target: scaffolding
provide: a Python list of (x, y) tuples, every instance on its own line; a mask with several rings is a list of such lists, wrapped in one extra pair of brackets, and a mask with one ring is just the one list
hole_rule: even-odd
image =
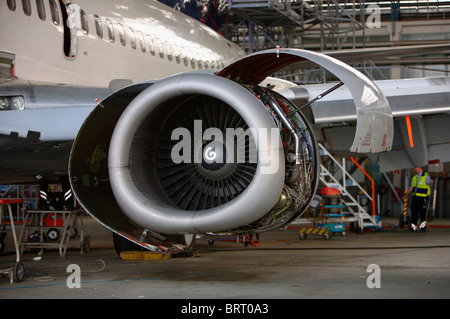
[(315, 0), (311, 1), (295, 0), (229, 0), (229, 10), (230, 16), (229, 21), (234, 25), (231, 34), (231, 40), (239, 44), (249, 53), (271, 48), (278, 46), (290, 48), (304, 48), (305, 41), (311, 38), (320, 38), (320, 50), (332, 50), (341, 49), (344, 43), (351, 39), (356, 48), (356, 32), (365, 28), (365, 0), (344, 1), (332, 0)]
[[(318, 51), (331, 51), (347, 49), (356, 49), (402, 45), (421, 45), (445, 43), (449, 40), (447, 19), (450, 12), (450, 1), (416, 1), (412, 2), (359, 0), (228, 0), (227, 38), (239, 45), (249, 54), (259, 51), (278, 47), (289, 48), (297, 48)], [(421, 71), (424, 76), (449, 75), (449, 56), (443, 53), (439, 55), (422, 56), (406, 59), (387, 59), (355, 61), (353, 66), (373, 80), (419, 77)], [(322, 68), (317, 67), (313, 69), (299, 70), (285, 70), (276, 76), (297, 83), (325, 83), (336, 79)], [(415, 26), (417, 34), (410, 33)]]

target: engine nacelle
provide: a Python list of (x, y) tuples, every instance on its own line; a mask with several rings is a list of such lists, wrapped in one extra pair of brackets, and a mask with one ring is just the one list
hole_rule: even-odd
[(84, 208), (100, 222), (113, 230), (129, 235), (142, 242), (142, 233), (148, 230), (164, 233), (198, 233), (227, 231), (241, 233), (266, 230), (281, 226), (296, 217), (308, 203), (316, 187), (317, 173), (316, 143), (310, 127), (300, 113), (291, 116), (288, 131), (279, 114), (287, 114), (295, 108), (286, 99), (269, 90), (253, 85), (244, 85), (210, 73), (191, 72), (178, 75), (156, 82), (143, 83), (125, 88), (111, 95), (94, 110), (83, 126), (73, 147), (70, 163), (70, 173), (73, 189)]
[[(379, 151), (388, 149), (392, 143), (392, 115), (386, 99), (381, 92), (367, 77), (341, 62), (321, 54), (300, 50), (287, 49), (262, 51), (244, 58), (216, 73), (193, 72), (176, 75), (163, 80), (132, 85), (113, 94), (98, 105), (85, 122), (74, 144), (71, 155), (69, 171), (72, 187), (78, 199), (85, 209), (100, 222), (118, 234), (144, 244), (149, 234), (154, 232), (170, 234), (218, 232), (248, 233), (265, 231), (283, 226), (299, 216), (306, 210), (317, 188), (319, 176), (319, 160), (313, 131), (304, 116), (284, 97), (259, 84), (271, 74), (292, 63), (314, 62), (328, 69), (346, 84), (354, 98), (358, 119), (363, 125), (358, 125), (353, 149)], [(387, 132), (378, 132), (376, 128), (384, 128)]]

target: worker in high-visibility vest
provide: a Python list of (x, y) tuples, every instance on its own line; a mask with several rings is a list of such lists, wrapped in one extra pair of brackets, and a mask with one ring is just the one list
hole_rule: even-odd
[[(421, 231), (425, 231), (427, 226), (427, 215), (426, 217), (428, 203), (431, 193), (431, 188), (433, 181), (428, 173), (424, 172), (423, 168), (419, 167), (414, 167), (415, 174), (412, 180), (411, 185), (407, 192), (403, 197), (403, 201), (411, 192), (412, 194), (411, 211), (411, 221), (410, 230), (415, 231), (419, 230)], [(421, 223), (418, 227), (418, 218), (420, 215)]]

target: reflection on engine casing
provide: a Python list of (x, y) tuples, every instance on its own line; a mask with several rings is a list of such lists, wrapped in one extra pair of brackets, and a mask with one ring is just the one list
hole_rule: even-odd
[(308, 123), (301, 113), (287, 114), (296, 108), (280, 95), (251, 83), (238, 83), (213, 74), (192, 72), (174, 76), (160, 81), (137, 84), (121, 90), (113, 94), (96, 107), (82, 127), (72, 149), (69, 171), (73, 189), (79, 201), (92, 216), (109, 228), (143, 242), (148, 231), (167, 233), (185, 233), (228, 232), (241, 233), (270, 230), (284, 225), (302, 214), (308, 205), (317, 187), (319, 162), (315, 139)]

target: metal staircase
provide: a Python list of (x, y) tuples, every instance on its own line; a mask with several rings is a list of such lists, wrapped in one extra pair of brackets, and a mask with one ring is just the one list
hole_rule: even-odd
[[(320, 174), (320, 181), (325, 186), (339, 189), (339, 207), (341, 207), (341, 214), (346, 216), (342, 218), (344, 222), (355, 223), (351, 226), (357, 227), (354, 230), (359, 231), (365, 228), (376, 228), (380, 227), (380, 223), (375, 213), (374, 198), (374, 190), (371, 196), (351, 175), (346, 168), (346, 160), (344, 157), (341, 163), (335, 159), (333, 155), (329, 153), (323, 145), (319, 144), (319, 148), (322, 159)], [(360, 202), (358, 193), (362, 193), (371, 202), (366, 206), (372, 208), (372, 212), (369, 214), (367, 210)], [(334, 165), (337, 169), (332, 174), (322, 163), (326, 161), (324, 159), (333, 161)]]

